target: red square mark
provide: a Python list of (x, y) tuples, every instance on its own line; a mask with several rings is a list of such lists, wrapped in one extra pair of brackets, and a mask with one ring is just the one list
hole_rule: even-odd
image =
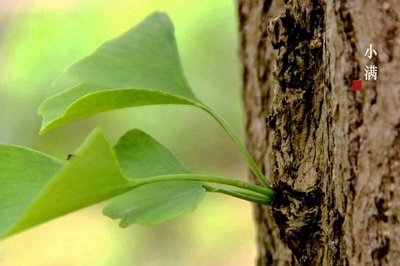
[(362, 89), (362, 80), (352, 80), (352, 91), (361, 91)]

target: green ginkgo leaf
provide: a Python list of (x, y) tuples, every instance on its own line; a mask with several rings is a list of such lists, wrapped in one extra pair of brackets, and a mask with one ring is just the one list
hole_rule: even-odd
[[(0, 147), (2, 158), (0, 181), (2, 185), (0, 191), (0, 225), (0, 236), (3, 237), (14, 234), (52, 219), (121, 194), (129, 190), (129, 182), (122, 176), (113, 152), (104, 136), (99, 130), (95, 130), (77, 151), (72, 159), (64, 164), (54, 159), (30, 150), (11, 147), (7, 149)], [(16, 194), (11, 194), (14, 190)]]
[(99, 129), (94, 130), (70, 160), (64, 163), (41, 153), (22, 147), (0, 144), (0, 238), (4, 238), (66, 214), (114, 197), (103, 213), (113, 218), (121, 218), (121, 226), (125, 227), (134, 223), (147, 225), (156, 224), (194, 210), (207, 192), (221, 193), (261, 204), (269, 204), (274, 192), (269, 186), (268, 182), (234, 132), (214, 110), (200, 102), (190, 88), (183, 73), (175, 41), (173, 25), (165, 13), (155, 12), (138, 25), (122, 35), (102, 45), (94, 53), (72, 65), (66, 72), (78, 81), (78, 85), (48, 99), (40, 106), (39, 113), (43, 118), (41, 133), (70, 122), (111, 109), (156, 104), (183, 104), (196, 106), (207, 112), (222, 126), (244, 155), (250, 167), (265, 187), (260, 186), (237, 180), (216, 176), (191, 174), (187, 169), (169, 150), (147, 134), (137, 129), (128, 131), (113, 148)]
[(35, 198), (51, 179), (58, 170), (63, 166), (62, 162), (36, 151), (24, 147), (1, 144), (0, 147), (0, 231), (0, 237), (3, 237), (6, 231), (16, 223), (24, 214), (28, 210), (30, 205)]
[[(139, 223), (143, 225), (150, 225), (160, 223), (164, 221), (181, 215), (187, 212), (194, 210), (204, 197), (205, 191), (201, 182), (185, 181), (170, 181), (164, 182), (149, 184), (136, 188), (112, 200), (110, 204), (102, 212), (112, 218), (122, 218), (120, 223), (121, 227), (125, 227), (134, 223)], [(117, 143), (114, 148), (122, 173), (133, 182), (136, 180), (154, 177), (167, 177), (172, 178), (176, 175), (189, 174), (187, 169), (175, 156), (172, 152), (141, 130), (135, 129), (124, 134)]]
[(155, 12), (149, 16), (139, 24), (120, 36), (105, 43), (92, 54), (69, 67), (66, 72), (80, 83), (76, 86), (60, 93), (46, 100), (39, 109), (39, 113), (43, 118), (41, 133), (70, 122), (108, 110), (134, 106), (161, 104), (182, 104), (202, 106), (202, 104), (193, 93), (183, 73), (175, 40), (173, 24), (165, 13)]
[(136, 179), (167, 175), (180, 174), (186, 174), (190, 172), (172, 152), (153, 138), (144, 132), (138, 129), (134, 129), (127, 132), (119, 139), (118, 143), (113, 147), (122, 173), (129, 179), (134, 181)]
[[(204, 195), (205, 191), (202, 187), (202, 182), (190, 181), (190, 179), (198, 179), (202, 176), (191, 174), (176, 157), (173, 153), (150, 136), (137, 129), (131, 130), (124, 134), (115, 146), (111, 147), (104, 135), (99, 129), (95, 129), (76, 152), (70, 160), (64, 163), (36, 151), (21, 147), (9, 145), (0, 145), (0, 238), (4, 238), (66, 214), (114, 197), (130, 191), (122, 197), (128, 197), (130, 201), (116, 199), (104, 213), (114, 217), (125, 217), (122, 224), (138, 222), (145, 224), (153, 224), (170, 219), (194, 209), (200, 202)], [(145, 206), (146, 211), (139, 208), (138, 212), (134, 211), (135, 206)], [(183, 175), (187, 180), (170, 181)], [(129, 216), (121, 215), (128, 210)], [(137, 216), (142, 218), (132, 219)]]
[(104, 214), (114, 219), (121, 218), (120, 227), (126, 227), (132, 224), (137, 223), (144, 225), (154, 225), (194, 210), (202, 200), (206, 192), (201, 183), (189, 181), (185, 182), (181, 181), (171, 181), (146, 185), (135, 189), (113, 199), (103, 210)]
[[(216, 176), (191, 174), (172, 152), (141, 130), (135, 129), (125, 133), (114, 147), (110, 146), (104, 135), (99, 129), (95, 129), (78, 149), (70, 160), (64, 163), (41, 153), (23, 147), (0, 144), (0, 238), (4, 238), (66, 214), (114, 197), (103, 213), (113, 218), (121, 218), (122, 228), (134, 223), (146, 225), (156, 224), (194, 210), (204, 197), (206, 191), (222, 193), (262, 204), (268, 204), (274, 194), (272, 190), (241, 181)], [(214, 186), (206, 183), (217, 183), (224, 186)]]
[(219, 123), (238, 147), (252, 170), (263, 185), (269, 188), (269, 183), (237, 136), (226, 122), (211, 108), (201, 102), (193, 93), (183, 73), (176, 44), (173, 25), (167, 14), (159, 12), (155, 12), (129, 31), (116, 38), (105, 43), (90, 55), (74, 64), (67, 69), (66, 73), (78, 81), (78, 85), (56, 95), (43, 102), (39, 109), (39, 113), (42, 117), (41, 134), (56, 127), (108, 110), (137, 106), (163, 104), (181, 104), (195, 106), (205, 111)]

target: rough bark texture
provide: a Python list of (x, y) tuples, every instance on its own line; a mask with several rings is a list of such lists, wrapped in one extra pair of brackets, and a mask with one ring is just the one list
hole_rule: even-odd
[[(258, 229), (259, 265), (400, 265), (400, 42), (400, 2), (396, 0), (388, 1), (290, 0), (286, 1), (238, 0), (238, 11), (240, 23), (241, 53), (243, 63), (244, 99), (247, 118), (248, 147), (257, 162), (279, 191), (271, 207), (255, 206), (255, 216)], [(364, 68), (368, 65), (378, 66), (378, 76), (376, 81), (363, 81), (363, 91), (354, 93), (351, 89), (352, 80), (364, 78)], [(363, 56), (371, 43), (378, 54), (371, 58)]]
[[(272, 72), (276, 54), (268, 38), (267, 31), (269, 19), (281, 12), (282, 4), (276, 1), (272, 4), (267, 1), (248, 1), (244, 0), (238, 2), (238, 12), (240, 23), (241, 47), (241, 53), (243, 64), (244, 93), (243, 94), (247, 120), (247, 146), (253, 157), (260, 167), (269, 177), (273, 166), (271, 163), (272, 139), (273, 136), (272, 131), (266, 124), (266, 119), (271, 112), (274, 82)], [(279, 230), (273, 219), (271, 208), (264, 206), (257, 205), (254, 210), (256, 223), (258, 232), (258, 265), (286, 265), (295, 260), (290, 251), (281, 240), (279, 236)], [(255, 178), (252, 174), (251, 179), (255, 182)]]

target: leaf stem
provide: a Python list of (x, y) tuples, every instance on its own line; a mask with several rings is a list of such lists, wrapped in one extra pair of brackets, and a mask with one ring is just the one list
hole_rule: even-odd
[(136, 179), (128, 179), (131, 184), (129, 185), (133, 188), (153, 183), (161, 182), (174, 181), (199, 181), (213, 183), (221, 184), (235, 187), (257, 193), (271, 198), (276, 192), (270, 188), (263, 187), (246, 182), (238, 180), (232, 179), (216, 176), (207, 175), (187, 174), (171, 174), (169, 175), (165, 175), (153, 177), (144, 178)]
[(260, 182), (266, 187), (270, 187), (269, 182), (265, 176), (262, 173), (250, 154), (229, 125), (223, 118), (210, 107), (204, 104), (200, 105), (197, 106), (199, 107), (208, 113), (220, 124), (236, 145), (245, 158), (250, 168)]
[(231, 196), (259, 204), (263, 204), (266, 205), (270, 204), (271, 198), (267, 196), (256, 193), (251, 192), (241, 191), (230, 188), (225, 188), (213, 186), (207, 184), (203, 184), (203, 186), (206, 190), (208, 192), (213, 192), (225, 194)]

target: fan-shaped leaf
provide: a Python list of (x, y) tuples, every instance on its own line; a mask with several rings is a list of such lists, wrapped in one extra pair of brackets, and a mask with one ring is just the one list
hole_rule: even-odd
[[(127, 191), (129, 187), (127, 180), (121, 175), (113, 152), (107, 141), (99, 130), (95, 130), (78, 150), (72, 159), (63, 165), (56, 160), (36, 152), (23, 149), (11, 148), (5, 149), (1, 147), (2, 160), (0, 180), (2, 185), (0, 192), (1, 201), (0, 206), (1, 211), (0, 216), (1, 223), (0, 233), (1, 237), (10, 235), (84, 207), (89, 206)], [(18, 191), (20, 186), (22, 190)]]
[(202, 105), (190, 88), (183, 73), (176, 44), (172, 22), (165, 13), (155, 12), (135, 27), (118, 37), (103, 44), (94, 53), (72, 65), (66, 72), (81, 83), (80, 84), (48, 99), (40, 106), (39, 113), (43, 118), (41, 134), (56, 127), (103, 111), (133, 106), (160, 104), (185, 104), (198, 106)]
[[(112, 149), (100, 129), (96, 129), (91, 134), (68, 162), (64, 163), (38, 152), (22, 147), (6, 145), (0, 145), (0, 238), (6, 237), (68, 213), (116, 196), (131, 190), (129, 194), (123, 194), (130, 199), (122, 205), (119, 199), (111, 203), (110, 212), (104, 212), (117, 217), (129, 209), (128, 223), (140, 222), (144, 224), (157, 223), (177, 216), (194, 209), (201, 200), (205, 192), (200, 182), (184, 181), (167, 181), (143, 185), (143, 180), (153, 177), (163, 178), (181, 174), (190, 173), (169, 150), (145, 133), (137, 129), (129, 131), (121, 137), (117, 144)], [(145, 206), (146, 210), (138, 212), (133, 211), (138, 206)], [(139, 215), (137, 219), (131, 219), (135, 215)]]
[[(134, 223), (139, 223), (145, 225), (149, 225), (156, 224), (183, 214), (196, 208), (203, 198), (205, 191), (200, 182), (184, 181), (172, 181), (145, 185), (134, 189), (112, 200), (110, 204), (102, 212), (112, 218), (122, 218), (120, 224), (123, 228)], [(167, 175), (190, 173), (175, 156), (170, 151), (144, 132), (135, 129), (126, 133), (118, 142), (114, 148), (122, 171), (127, 177), (133, 180), (143, 178)]]
[(184, 174), (189, 172), (186, 168), (176, 157), (171, 151), (141, 130), (137, 129), (133, 129), (125, 133), (119, 140), (114, 148), (122, 173), (127, 177), (131, 179), (143, 178), (166, 175), (177, 174)]
[(112, 218), (121, 218), (120, 227), (126, 227), (132, 224), (137, 223), (144, 225), (154, 225), (194, 210), (202, 200), (205, 194), (205, 190), (200, 182), (179, 181), (173, 182), (165, 182), (146, 185), (135, 189), (115, 198), (104, 208), (103, 213)]
[(29, 207), (31, 203), (37, 195), (46, 185), (55, 173), (63, 166), (62, 162), (36, 151), (23, 147), (1, 144), (0, 147), (0, 231), (0, 237), (15, 223), (22, 217)]

